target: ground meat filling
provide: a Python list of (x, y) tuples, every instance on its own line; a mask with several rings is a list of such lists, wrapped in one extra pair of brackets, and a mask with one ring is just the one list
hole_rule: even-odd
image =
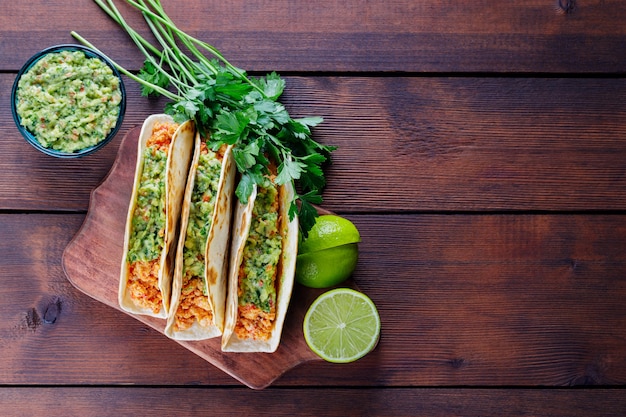
[(188, 329), (197, 321), (200, 326), (207, 327), (213, 324), (213, 316), (211, 307), (208, 301), (208, 298), (204, 292), (204, 281), (197, 277), (190, 278), (186, 278), (182, 292), (179, 306), (178, 306), (175, 318), (176, 331), (180, 331)]
[(160, 312), (162, 307), (162, 295), (158, 285), (158, 275), (160, 267), (160, 255), (164, 246), (165, 224), (165, 180), (166, 174), (165, 169), (168, 152), (172, 137), (179, 125), (170, 123), (155, 123), (151, 136), (144, 151), (144, 164), (138, 190), (137, 202), (133, 215), (129, 245), (128, 260), (128, 279), (127, 288), (133, 301), (138, 307), (150, 309), (156, 314)]
[(146, 144), (147, 147), (151, 147), (162, 151), (168, 153), (172, 138), (179, 125), (174, 123), (162, 123), (158, 122), (154, 124), (152, 134), (148, 140)]
[(205, 249), (217, 195), (223, 158), (226, 147), (224, 145), (217, 153), (210, 150), (202, 141), (194, 188), (190, 203), (190, 211), (183, 256), (183, 279), (180, 299), (175, 316), (175, 331), (182, 331), (188, 329), (196, 322), (203, 327), (207, 327), (213, 324), (213, 313), (208, 298), (208, 292), (205, 286)]
[(147, 308), (151, 309), (155, 314), (160, 312), (162, 304), (162, 296), (158, 286), (159, 259), (151, 261), (138, 261), (130, 265), (129, 274), (129, 281), (127, 285), (131, 298), (138, 307)]

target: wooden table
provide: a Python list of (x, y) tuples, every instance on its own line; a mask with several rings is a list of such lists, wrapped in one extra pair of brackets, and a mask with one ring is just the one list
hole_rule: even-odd
[[(353, 280), (378, 306), (382, 322), (382, 338), (375, 352), (347, 366), (314, 361), (294, 367), (263, 390), (253, 390), (145, 324), (82, 293), (69, 282), (61, 264), (64, 250), (80, 229), (88, 211), (90, 195), (110, 171), (123, 137), (150, 114), (161, 112), (166, 101), (141, 98), (137, 84), (127, 79), (128, 107), (124, 124), (116, 139), (95, 155), (78, 160), (58, 160), (39, 153), (20, 137), (10, 114), (10, 89), (19, 68), (36, 51), (55, 44), (75, 42), (69, 32), (74, 29), (127, 68), (138, 69), (143, 60), (128, 38), (93, 2), (32, 0), (4, 2), (0, 19), (0, 156), (0, 403), (3, 415), (132, 415), (149, 410), (158, 415), (298, 414), (319, 415), (495, 415), (618, 416), (626, 412), (626, 319), (626, 24), (626, 1), (614, 0), (445, 1), (441, 0), (345, 1), (166, 1), (166, 10), (182, 29), (214, 44), (236, 65), (258, 75), (276, 70), (288, 80), (283, 102), (293, 116), (322, 115), (326, 120), (314, 133), (319, 142), (337, 145), (322, 206), (352, 220), (361, 231), (360, 258)], [(131, 24), (142, 24), (139, 14), (128, 15)]]

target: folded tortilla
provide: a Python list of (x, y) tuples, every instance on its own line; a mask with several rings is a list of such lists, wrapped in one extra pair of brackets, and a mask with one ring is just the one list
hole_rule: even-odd
[(148, 117), (143, 124), (139, 138), (135, 175), (126, 224), (118, 297), (120, 307), (127, 312), (165, 318), (169, 309), (177, 230), (184, 191), (193, 149), (195, 129), (193, 122), (189, 121), (178, 126), (169, 115), (159, 114)]
[(197, 132), (195, 140), (194, 154), (187, 182), (181, 216), (181, 225), (176, 257), (176, 263), (172, 287), (172, 299), (165, 334), (173, 339), (184, 340), (200, 340), (220, 336), (223, 331), (228, 267), (227, 260), (232, 207), (236, 169), (232, 155), (232, 146), (223, 146), (217, 151), (210, 150)]
[(222, 350), (226, 352), (274, 352), (278, 347), (291, 295), (293, 289), (298, 236), (298, 217), (289, 222), (288, 210), (294, 195), (294, 185), (290, 182), (281, 186), (272, 185), (266, 188), (255, 186), (247, 204), (238, 203), (235, 213), (232, 239), (225, 328), (222, 338)]

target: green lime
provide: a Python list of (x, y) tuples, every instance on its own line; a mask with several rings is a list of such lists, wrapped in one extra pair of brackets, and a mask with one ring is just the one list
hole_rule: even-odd
[(356, 267), (358, 258), (358, 248), (356, 243), (352, 243), (323, 250), (298, 255), (296, 259), (296, 281), (303, 285), (313, 288), (327, 288), (338, 284), (350, 277)]
[(309, 308), (304, 318), (303, 329), (305, 340), (311, 350), (326, 361), (338, 363), (346, 363), (354, 361), (364, 356), (375, 348), (378, 342), (380, 333), (380, 319), (376, 307), (370, 298), (360, 292), (347, 288), (338, 288), (324, 293), (317, 298)]
[(308, 237), (300, 242), (298, 252), (301, 254), (318, 251), (346, 244), (357, 243), (361, 241), (359, 232), (353, 223), (349, 220), (336, 215), (322, 215), (317, 217), (314, 225), (308, 233)]
[(349, 220), (336, 215), (322, 215), (316, 218), (316, 223), (309, 232), (308, 237), (299, 243), (296, 267), (296, 281), (303, 285), (314, 288), (327, 288), (338, 284), (344, 281), (352, 274), (356, 267), (358, 258), (358, 242), (360, 242), (360, 234), (354, 224)]

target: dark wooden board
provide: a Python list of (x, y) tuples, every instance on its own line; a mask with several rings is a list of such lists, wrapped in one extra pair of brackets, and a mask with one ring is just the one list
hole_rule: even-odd
[(622, 417), (626, 411), (626, 397), (623, 390), (599, 389), (555, 389), (549, 390), (527, 389), (501, 389), (497, 390), (452, 388), (388, 388), (354, 389), (336, 387), (316, 389), (295, 388), (291, 389), (270, 389), (260, 392), (230, 388), (159, 388), (127, 387), (123, 389), (107, 387), (45, 387), (41, 388), (21, 387), (0, 389), (0, 405), (20, 416), (64, 417), (68, 415), (101, 416), (104, 409), (108, 415), (125, 416), (146, 415), (148, 408), (151, 415), (209, 415), (216, 417), (238, 415), (339, 417), (352, 416), (383, 416), (480, 417), (503, 416), (598, 417)]
[[(339, 213), (354, 212), (444, 212), (626, 210), (626, 110), (626, 79), (537, 78), (392, 77), (288, 77), (283, 101), (294, 117), (321, 115), (325, 120), (313, 133), (321, 143), (337, 145), (333, 163), (328, 170), (328, 186), (324, 193), (324, 207)], [(0, 127), (6, 134), (0, 142), (2, 181), (0, 185), (0, 210), (87, 210), (90, 192), (110, 170), (123, 134), (143, 121), (148, 114), (161, 112), (165, 101), (153, 101), (140, 96), (136, 82), (128, 82), (129, 105), (122, 133), (101, 151), (78, 161), (58, 160), (39, 153), (21, 138), (12, 120), (8, 106), (0, 107)], [(8, 101), (12, 76), (0, 73), (0, 96)]]
[[(353, 280), (375, 301), (381, 315), (382, 331), (379, 347), (361, 360), (344, 366), (317, 361), (307, 362), (285, 373), (271, 387), (334, 386), (430, 387), (453, 386), (489, 387), (540, 386), (546, 387), (595, 385), (616, 387), (626, 385), (626, 284), (626, 251), (626, 216), (617, 214), (546, 214), (528, 215), (506, 214), (368, 214), (348, 216), (361, 231), (360, 258)], [(67, 280), (62, 267), (62, 252), (80, 228), (84, 214), (26, 213), (0, 213), (0, 270), (2, 274), (0, 317), (0, 385), (91, 385), (194, 386), (239, 385), (238, 381), (146, 324), (79, 291)]]
[[(109, 174), (100, 186), (92, 192), (89, 211), (81, 229), (67, 247), (63, 255), (63, 268), (70, 282), (77, 288), (93, 298), (114, 308), (119, 309), (117, 297), (126, 216), (132, 189), (136, 159), (136, 149), (140, 126), (130, 130), (121, 143), (116, 160)], [(298, 286), (294, 292), (278, 350), (273, 354), (255, 353), (225, 353), (220, 350), (221, 338), (215, 338), (203, 341), (177, 341), (183, 346), (252, 388), (264, 388), (285, 372), (302, 363), (313, 360), (320, 360), (306, 345), (302, 332), (302, 321), (308, 307), (313, 300), (322, 291), (310, 290)], [(163, 333), (165, 320), (139, 315), (129, 315)]]
[[(121, 134), (101, 152), (81, 161), (58, 161), (37, 153), (20, 139), (8, 106), (10, 87), (18, 69), (34, 52), (53, 44), (74, 42), (69, 32), (75, 29), (131, 70), (137, 70), (143, 59), (125, 34), (92, 2), (33, 1), (4, 3), (0, 15), (0, 125), (0, 173), (0, 405), (3, 415), (98, 416), (103, 414), (226, 415), (234, 414), (302, 415), (477, 416), (526, 415), (620, 417), (626, 415), (626, 178), (626, 24), (626, 2), (619, 0), (444, 1), (440, 0), (342, 1), (275, 0), (270, 2), (168, 1), (163, 4), (180, 27), (218, 46), (236, 65), (259, 74), (275, 70), (288, 77), (284, 101), (294, 115), (322, 114), (326, 121), (314, 132), (318, 139), (341, 146), (330, 170), (323, 206), (353, 219), (363, 237), (355, 280), (380, 308), (383, 331), (379, 347), (364, 359), (341, 367), (314, 359), (289, 370), (265, 390), (253, 391), (151, 326), (84, 294), (67, 280), (62, 263), (62, 252), (81, 227), (92, 193), (111, 169), (124, 136), (151, 114), (162, 111), (164, 102), (142, 99), (134, 82), (127, 82), (130, 105)], [(139, 14), (126, 15), (131, 23), (144, 25)]]
[[(336, 71), (359, 72), (381, 71), (426, 72), (506, 72), (623, 73), (626, 68), (624, 44), (626, 37), (622, 18), (626, 13), (626, 4), (621, 0), (537, 0), (518, 2), (495, 0), (479, 0), (456, 2), (400, 0), (390, 3), (365, 0), (313, 2), (306, 0), (282, 0), (270, 2), (188, 2), (171, 0), (165, 5), (167, 12), (182, 29), (216, 46), (236, 65), (249, 71)], [(52, 44), (73, 42), (70, 31), (75, 30), (123, 65), (135, 70), (144, 62), (126, 35), (92, 2), (58, 3), (53, 7), (45, 0), (32, 0), (27, 10), (16, 1), (4, 4), (0, 29), (0, 70), (17, 70), (31, 54)], [(139, 13), (124, 13), (129, 22), (140, 29), (145, 25)], [(55, 20), (55, 25), (41, 25), (41, 19)], [(123, 1), (118, 3), (121, 9), (127, 11)]]

